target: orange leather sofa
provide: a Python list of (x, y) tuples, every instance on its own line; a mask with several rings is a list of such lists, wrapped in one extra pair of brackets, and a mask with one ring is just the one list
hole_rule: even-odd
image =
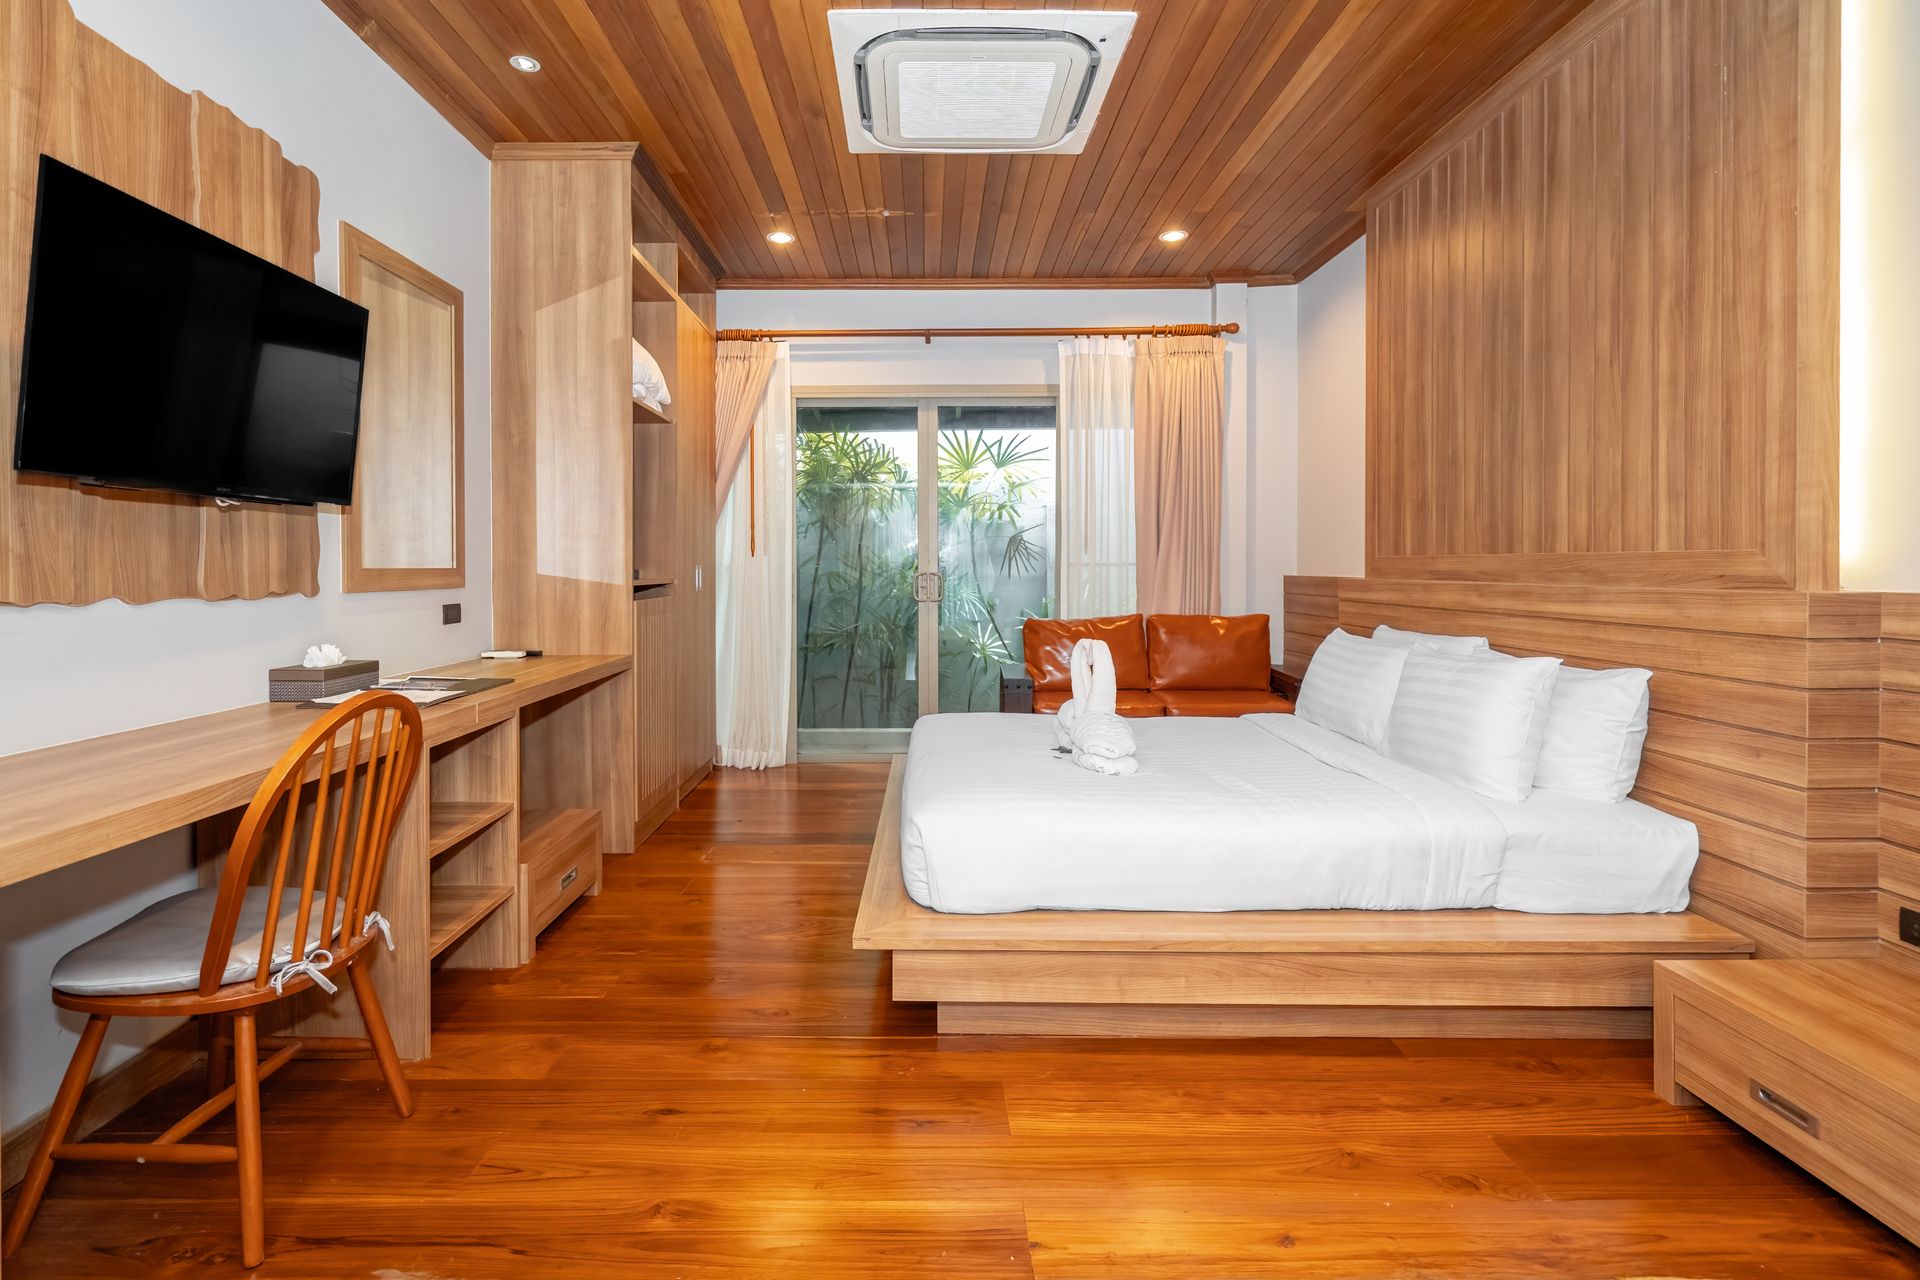
[(1091, 638), (1106, 641), (1113, 656), (1116, 679), (1116, 712), (1125, 717), (1154, 717), (1166, 715), (1235, 716), (1255, 712), (1291, 712), (1294, 703), (1280, 693), (1281, 683), (1270, 659), (1270, 622), (1264, 613), (1240, 616), (1135, 614), (1091, 619), (1026, 619), (1023, 630), (1024, 671), (1009, 671), (1001, 681), (1002, 711), (1052, 713), (1071, 696), (1070, 656), (1078, 639)]

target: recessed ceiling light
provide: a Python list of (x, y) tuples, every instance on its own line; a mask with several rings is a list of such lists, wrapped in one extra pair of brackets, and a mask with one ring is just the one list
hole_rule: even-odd
[(538, 72), (541, 68), (541, 63), (536, 59), (528, 55), (521, 54), (511, 56), (508, 60), (510, 66), (514, 69), (523, 73), (531, 73)]
[(769, 233), (765, 238), (771, 243), (781, 246), (789, 245), (795, 242), (796, 236), (792, 232), (784, 230), (776, 230)]
[(1174, 228), (1162, 232), (1157, 238), (1165, 243), (1175, 244), (1187, 239), (1189, 233), (1182, 229)]

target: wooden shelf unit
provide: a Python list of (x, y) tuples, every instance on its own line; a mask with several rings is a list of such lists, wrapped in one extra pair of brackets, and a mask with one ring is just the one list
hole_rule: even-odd
[[(428, 820), (430, 955), (440, 966), (455, 968), (506, 968), (525, 963), (511, 911), (501, 911), (517, 882), (517, 817), (520, 793), (520, 720), (514, 717), (436, 746), (430, 751), (427, 775), (430, 797)], [(502, 898), (494, 892), (503, 885), (510, 891)]]
[(491, 917), (515, 896), (515, 884), (499, 885), (463, 885), (435, 886), (430, 899), (429, 955), (436, 959)]
[(436, 858), (515, 811), (512, 801), (468, 801), (434, 800), (431, 804), (429, 816), (429, 857)]
[[(714, 375), (713, 282), (680, 244), (674, 227), (633, 166), (633, 144), (510, 144), (494, 148), (493, 217), (495, 644), (561, 653), (621, 653), (635, 657), (631, 727), (619, 766), (632, 780), (620, 804), (599, 806), (606, 852), (628, 851), (645, 838), (712, 767), (714, 749), (713, 491)], [(634, 402), (626, 356), (632, 340), (642, 343), (660, 364), (672, 399), (662, 414)], [(606, 361), (550, 354), (606, 351)]]

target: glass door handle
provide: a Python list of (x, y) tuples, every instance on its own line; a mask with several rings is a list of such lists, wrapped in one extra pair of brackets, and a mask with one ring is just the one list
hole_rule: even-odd
[(916, 575), (914, 597), (917, 602), (939, 602), (943, 600), (944, 592), (944, 578), (940, 572), (924, 572)]

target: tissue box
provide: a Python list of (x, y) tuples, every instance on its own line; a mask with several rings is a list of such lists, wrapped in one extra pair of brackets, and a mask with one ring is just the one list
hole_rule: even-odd
[(341, 664), (324, 668), (309, 668), (299, 665), (269, 669), (269, 702), (305, 702), (318, 698), (353, 692), (370, 687), (379, 682), (379, 663), (375, 660), (349, 660)]

